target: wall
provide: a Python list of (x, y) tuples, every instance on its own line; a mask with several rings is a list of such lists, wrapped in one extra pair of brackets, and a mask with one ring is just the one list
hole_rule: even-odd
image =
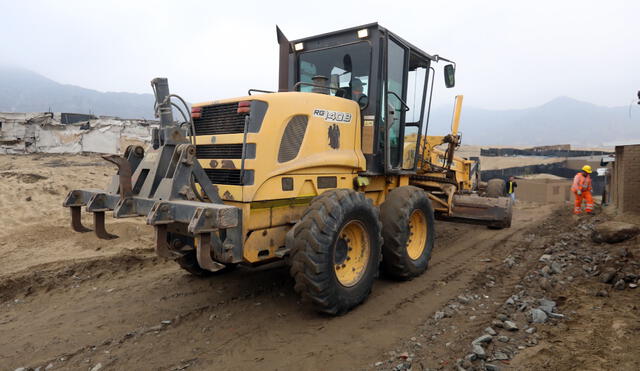
[(611, 189), (613, 203), (620, 212), (640, 214), (640, 198), (638, 194), (640, 191), (640, 144), (636, 145), (616, 146), (615, 150), (616, 152), (614, 165), (613, 169)]
[(0, 113), (0, 154), (49, 153), (80, 153), (85, 152), (108, 153), (122, 153), (129, 144), (149, 145), (152, 127), (157, 127), (157, 121), (137, 120), (126, 120), (113, 117), (60, 113)]
[(541, 203), (562, 203), (571, 200), (571, 181), (563, 179), (517, 179), (516, 198), (519, 200)]

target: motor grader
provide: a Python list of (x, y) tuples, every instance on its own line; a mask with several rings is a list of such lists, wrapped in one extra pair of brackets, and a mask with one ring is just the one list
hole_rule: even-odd
[[(253, 266), (281, 259), (288, 261), (297, 292), (321, 312), (340, 315), (367, 299), (379, 270), (398, 280), (408, 280), (425, 272), (434, 246), (434, 218), (486, 224), (495, 227), (509, 227), (512, 207), (508, 197), (478, 197), (476, 162), (453, 156), (461, 138), (457, 131), (463, 97), (457, 97), (451, 134), (444, 136), (425, 136), (435, 74), (435, 64), (444, 60), (445, 85), (452, 88), (455, 83), (455, 64), (444, 57), (427, 53), (375, 23), (288, 42), (279, 29), (279, 88), (277, 92), (252, 89), (243, 97), (193, 104), (189, 112), (180, 108), (188, 105), (178, 96), (170, 93), (166, 78), (152, 80), (159, 126), (154, 132), (150, 149), (130, 145), (122, 156), (103, 156), (119, 168), (106, 190), (72, 190), (63, 202), (71, 211), (71, 225), (76, 232), (90, 231), (81, 223), (81, 207), (94, 214), (94, 230), (98, 238), (117, 238), (105, 229), (105, 212), (112, 211), (115, 218), (144, 216), (154, 228), (157, 255), (175, 260), (183, 268), (196, 275), (216, 274), (240, 264)], [(182, 115), (182, 124), (174, 119), (174, 113)]]

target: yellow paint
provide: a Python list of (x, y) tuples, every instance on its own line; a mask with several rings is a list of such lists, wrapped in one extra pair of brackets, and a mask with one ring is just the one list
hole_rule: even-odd
[(244, 244), (243, 254), (244, 259), (249, 262), (255, 262), (267, 260), (271, 260), (277, 257), (276, 251), (285, 247), (285, 237), (287, 232), (292, 226), (278, 226), (280, 227), (252, 230)]
[(346, 287), (351, 287), (357, 284), (365, 274), (370, 257), (371, 249), (369, 237), (362, 223), (356, 220), (352, 220), (343, 227), (338, 235), (338, 239), (334, 246), (334, 272), (340, 284)]
[(429, 230), (427, 226), (426, 217), (422, 211), (417, 209), (412, 212), (409, 221), (409, 231), (410, 231), (407, 243), (407, 253), (412, 260), (417, 260), (422, 254), (426, 244)]

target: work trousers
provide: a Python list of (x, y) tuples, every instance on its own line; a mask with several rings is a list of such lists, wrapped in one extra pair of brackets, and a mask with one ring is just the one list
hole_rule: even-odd
[(592, 196), (590, 191), (583, 191), (581, 195), (578, 195), (577, 192), (574, 192), (575, 199), (574, 214), (580, 214), (582, 211), (582, 201), (584, 200), (586, 205), (585, 210), (586, 213), (592, 213), (594, 208)]

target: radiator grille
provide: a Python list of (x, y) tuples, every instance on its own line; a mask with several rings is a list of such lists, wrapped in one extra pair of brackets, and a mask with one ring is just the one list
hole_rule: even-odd
[(228, 103), (202, 107), (202, 113), (200, 118), (194, 119), (194, 123), (196, 135), (209, 135), (228, 134), (243, 133), (244, 131), (245, 114), (238, 114), (237, 111), (238, 103)]
[(298, 154), (306, 129), (308, 121), (308, 117), (305, 115), (299, 115), (292, 117), (286, 127), (283, 135), (281, 141), (278, 154), (278, 162), (286, 162), (295, 158)]
[(198, 145), (196, 147), (196, 157), (200, 159), (242, 159), (242, 144), (240, 143), (238, 144), (220, 144)]
[(213, 184), (238, 185), (242, 185), (241, 178), (241, 170), (237, 169), (203, 169)]

